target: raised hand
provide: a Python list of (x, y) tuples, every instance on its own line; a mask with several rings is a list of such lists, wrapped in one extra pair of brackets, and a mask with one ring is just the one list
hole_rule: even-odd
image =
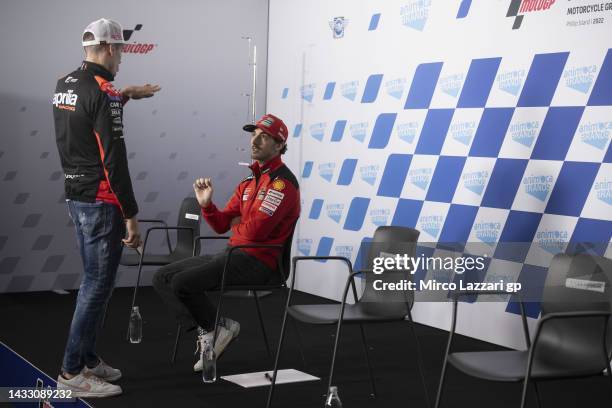
[(124, 88), (121, 92), (126, 96), (132, 99), (139, 99), (152, 97), (155, 93), (162, 89), (159, 85), (146, 84), (141, 86), (129, 86)]
[(193, 186), (196, 198), (198, 202), (201, 207), (207, 207), (212, 201), (213, 192), (213, 188), (212, 183), (210, 178), (197, 178), (194, 183)]

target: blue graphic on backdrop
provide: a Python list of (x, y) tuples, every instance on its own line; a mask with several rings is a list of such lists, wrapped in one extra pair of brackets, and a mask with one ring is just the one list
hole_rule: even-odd
[(329, 182), (331, 182), (331, 181), (333, 177), (336, 164), (332, 162), (328, 162), (330, 163), (322, 163), (318, 165), (319, 174), (322, 178)]
[(297, 239), (297, 244), (298, 250), (301, 254), (305, 256), (309, 256), (311, 252), (313, 242), (312, 239), (306, 238), (299, 238), (301, 239)]
[(333, 96), (333, 95), (335, 88), (335, 82), (329, 82), (326, 86), (326, 88), (324, 94), (323, 100), (330, 100)]
[(543, 202), (545, 201), (552, 187), (553, 181), (553, 177), (550, 175), (533, 175), (531, 176), (527, 176), (523, 178), (523, 184), (524, 184), (526, 193), (534, 197)]
[(602, 180), (604, 181), (594, 183), (594, 188), (597, 198), (598, 199), (612, 206), (612, 181), (606, 179)]
[(369, 26), (368, 31), (373, 31), (377, 29), (378, 28), (379, 20), (380, 22), (381, 13), (377, 13), (372, 15)]
[(382, 82), (383, 74), (373, 74), (368, 77), (362, 98), (361, 103), (373, 103), (377, 98), (378, 93)]
[(567, 230), (547, 230), (543, 231), (540, 231), (536, 233), (535, 239), (540, 248), (553, 255), (554, 255), (563, 251), (566, 243), (568, 242), (569, 235)]
[(477, 172), (463, 173), (462, 178), (465, 188), (471, 191), (480, 196), (483, 192), (485, 186), (489, 176), (489, 171), (475, 171)]
[(412, 144), (417, 134), (419, 127), (419, 122), (406, 122), (408, 123), (397, 124), (397, 132), (400, 139), (408, 143)]
[(415, 29), (419, 31), (423, 31), (429, 15), (429, 11), (431, 4), (431, 0), (414, 0), (400, 7), (400, 14), (402, 25)]
[(453, 74), (455, 75), (450, 75), (443, 77), (439, 78), (439, 85), (442, 91), (447, 94), (451, 96), (456, 98), (458, 95), (464, 80), (464, 74)]
[(295, 138), (299, 137), (301, 133), (303, 127), (301, 123), (297, 123), (299, 124), (296, 124), (294, 129), (293, 136)]
[(334, 17), (330, 22), (329, 20), (329, 25), (332, 31), (334, 39), (338, 39), (343, 38), (345, 33), (345, 29), (348, 25), (349, 24), (349, 20), (343, 17)]
[(433, 168), (416, 168), (418, 169), (413, 169), (408, 172), (408, 178), (409, 182), (424, 191), (426, 191), (429, 184), (431, 180), (433, 172)]
[(362, 228), (364, 220), (366, 215), (367, 209), (369, 205), (370, 199), (363, 197), (354, 197), (351, 202), (345, 222), (343, 227), (345, 230), (358, 231)]
[(357, 163), (357, 159), (345, 159), (343, 162), (338, 179), (337, 184), (340, 185), (350, 185), (352, 181), (355, 170)]
[(383, 208), (385, 209), (372, 209), (369, 213), (371, 220), (372, 223), (377, 226), (381, 226), (388, 225), (388, 223), (391, 212), (389, 209)]
[(369, 124), (368, 122), (361, 122), (359, 123), (351, 124), (349, 128), (349, 131), (351, 135), (351, 137), (359, 141), (359, 142), (363, 142), (364, 141), (366, 137)]
[(430, 234), (430, 235), (434, 237), (438, 237), (443, 225), (444, 221), (444, 217), (442, 216), (432, 215), (434, 216), (423, 216), (419, 217), (419, 224), (423, 230)]
[(359, 85), (359, 81), (349, 81), (351, 82), (342, 83), (340, 86), (342, 96), (352, 101), (354, 101), (356, 97), (358, 85)]
[(475, 121), (468, 121), (466, 122), (460, 122), (452, 124), (449, 129), (450, 134), (453, 139), (466, 146), (469, 146), (474, 135), (477, 126)]
[(359, 168), (361, 179), (365, 181), (367, 183), (373, 186), (375, 183), (379, 172), (380, 166), (378, 165), (369, 165), (367, 166), (363, 166)]
[(530, 148), (538, 134), (540, 126), (540, 121), (527, 121), (525, 122), (521, 122), (515, 123), (509, 126), (509, 132), (512, 140), (526, 147)]
[(565, 81), (566, 86), (585, 94), (588, 92), (595, 79), (597, 71), (597, 67), (595, 65), (586, 66), (573, 68), (567, 70), (563, 73), (563, 77)]
[(585, 123), (579, 126), (577, 133), (580, 140), (584, 143), (592, 146), (600, 150), (604, 150), (610, 139), (610, 134), (612, 130), (612, 122), (607, 122)]
[(407, 80), (404, 78), (397, 79), (391, 80), (385, 82), (385, 88), (387, 93), (391, 96), (397, 99), (401, 99), (403, 93), (406, 86)]
[(288, 88), (284, 88), (282, 92), (282, 96), (281, 97), (282, 99), (286, 99), (288, 95), (289, 90)]
[(461, 0), (460, 6), (456, 17), (457, 19), (461, 19), (464, 18), (468, 15), (472, 0)]
[(339, 223), (343, 213), (344, 208), (344, 204), (327, 204), (326, 206), (326, 210), (327, 216), (333, 220), (337, 223)]
[(302, 178), (306, 178), (310, 177), (312, 170), (313, 166), (313, 162), (311, 161), (306, 161), (304, 164), (304, 168), (302, 174)]
[(300, 92), (301, 98), (309, 102), (313, 101), (314, 94), (314, 90), (316, 86), (315, 84), (308, 84), (301, 87), (300, 88)]
[(521, 87), (526, 74), (524, 70), (519, 70), (509, 71), (498, 74), (497, 81), (499, 89), (515, 96), (517, 96)]
[(479, 222), (474, 224), (473, 228), (476, 236), (479, 240), (493, 247), (495, 243), (498, 242), (502, 227), (501, 223), (497, 222)]
[(313, 138), (319, 141), (323, 140), (326, 127), (326, 123), (322, 122), (320, 123), (316, 123), (311, 125), (310, 128), (310, 133)]

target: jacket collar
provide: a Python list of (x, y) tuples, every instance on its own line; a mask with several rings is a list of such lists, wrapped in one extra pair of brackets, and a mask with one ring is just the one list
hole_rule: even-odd
[(284, 164), (281, 159), (281, 155), (278, 155), (266, 162), (261, 166), (258, 161), (256, 161), (248, 167), (252, 170), (254, 176), (258, 177), (259, 175), (268, 173), (268, 172), (276, 170)]
[(101, 76), (103, 78), (108, 81), (114, 81), (114, 75), (101, 65), (90, 61), (83, 61), (83, 62), (80, 68), (81, 70), (85, 70), (90, 72), (97, 76)]

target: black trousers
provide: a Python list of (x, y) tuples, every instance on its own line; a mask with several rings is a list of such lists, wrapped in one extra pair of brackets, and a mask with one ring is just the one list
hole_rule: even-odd
[[(223, 269), (228, 255), (229, 248), (219, 254), (193, 257), (178, 261), (162, 267), (154, 274), (153, 281), (154, 288), (176, 316), (183, 327), (189, 330), (199, 326), (208, 331), (213, 331), (216, 314), (216, 306), (212, 304), (205, 292), (220, 288)], [(273, 271), (265, 264), (256, 258), (238, 249), (233, 251), (226, 275), (226, 285), (245, 285), (249, 284), (258, 285), (268, 283), (272, 277)]]

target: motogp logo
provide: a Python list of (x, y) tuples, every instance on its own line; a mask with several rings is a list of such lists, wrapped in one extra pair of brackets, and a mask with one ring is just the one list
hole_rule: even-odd
[(329, 25), (332, 30), (334, 40), (335, 39), (339, 39), (344, 37), (345, 28), (346, 28), (349, 22), (349, 20), (344, 18), (345, 17), (334, 17), (332, 21), (329, 21)]

